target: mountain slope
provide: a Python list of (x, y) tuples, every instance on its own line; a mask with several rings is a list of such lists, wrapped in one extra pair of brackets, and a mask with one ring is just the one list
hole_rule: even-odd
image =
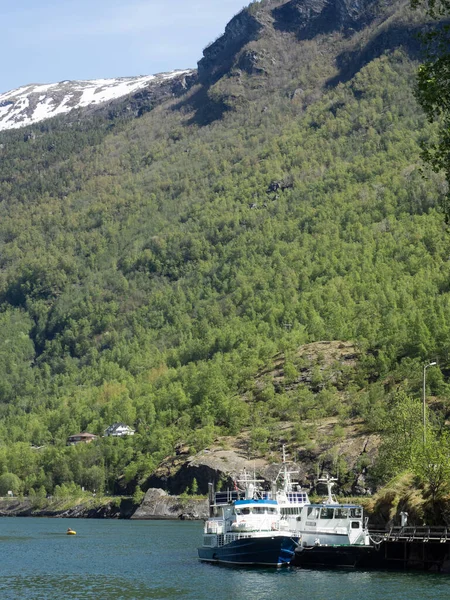
[(74, 110), (98, 105), (132, 95), (141, 90), (150, 90), (156, 93), (170, 82), (172, 87), (177, 83), (183, 85), (185, 78), (193, 72), (186, 70), (147, 76), (83, 81), (66, 81), (46, 85), (31, 84), (0, 95), (0, 131), (8, 129), (24, 127), (48, 119), (57, 115), (69, 113)]
[[(0, 430), (0, 462), (19, 477), (24, 490), (72, 483), (94, 489), (133, 489), (182, 443), (198, 451), (220, 436), (249, 428), (250, 454), (278, 448), (281, 440), (304, 449), (317, 442), (314, 429), (318, 419), (333, 418), (333, 435), (339, 436), (339, 422), (357, 418), (372, 432), (384, 427), (399, 383), (412, 393), (420, 390), (421, 361), (438, 355), (444, 369), (448, 362), (449, 316), (449, 245), (436, 202), (444, 187), (439, 175), (423, 181), (418, 144), (431, 133), (413, 98), (416, 41), (405, 44), (406, 32), (420, 26), (419, 17), (408, 14), (405, 2), (360, 4), (375, 10), (371, 18), (352, 28), (320, 29), (306, 37), (280, 27), (274, 11), (313, 4), (306, 2), (256, 2), (227, 25), (225, 36), (206, 50), (197, 81), (182, 98), (172, 98), (136, 119), (94, 113), (69, 123), (59, 118), (27, 128), (31, 136), (15, 131), (0, 134), (2, 164), (0, 180), (0, 281), (1, 323)], [(316, 370), (311, 384), (283, 388), (257, 376), (282, 352), (288, 379), (295, 380), (303, 367), (296, 348), (323, 339), (354, 340), (363, 357), (356, 372), (342, 376), (338, 388)], [(84, 430), (99, 434), (116, 420), (138, 428), (132, 440), (103, 440), (90, 446), (65, 449), (66, 436)], [(445, 417), (447, 387), (441, 373), (428, 375)], [(335, 8), (355, 5), (336, 1)]]

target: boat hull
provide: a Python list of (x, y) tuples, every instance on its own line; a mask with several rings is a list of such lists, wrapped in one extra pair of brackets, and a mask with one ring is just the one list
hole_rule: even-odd
[(234, 565), (248, 565), (269, 566), (278, 567), (284, 565), (289, 565), (294, 558), (295, 550), (298, 544), (298, 538), (287, 536), (270, 536), (266, 537), (245, 538), (237, 540), (223, 546), (213, 547), (198, 547), (199, 560), (204, 561)]

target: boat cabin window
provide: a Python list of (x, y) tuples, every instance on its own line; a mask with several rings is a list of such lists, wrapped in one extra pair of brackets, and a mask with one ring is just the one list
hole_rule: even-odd
[(352, 521), (351, 526), (352, 529), (359, 529), (360, 527), (360, 522), (358, 521)]
[(302, 507), (283, 507), (285, 508), (281, 508), (281, 514), (284, 515), (297, 515), (301, 514), (302, 510)]
[(287, 494), (288, 500), (291, 503), (306, 503), (308, 500), (307, 494), (302, 492), (291, 492)]
[(338, 519), (347, 519), (348, 517), (348, 509), (346, 508), (336, 508), (335, 511), (335, 518)]
[(321, 509), (320, 516), (321, 519), (332, 519), (334, 514), (334, 509), (332, 508), (325, 507)]
[(361, 518), (362, 516), (362, 508), (360, 507), (355, 507), (350, 509), (350, 517), (353, 518)]
[(256, 506), (250, 507), (235, 507), (235, 515), (243, 515), (256, 514), (260, 515), (265, 514), (276, 514), (276, 507)]
[(317, 507), (308, 507), (307, 512), (307, 517), (311, 519), (317, 519), (319, 515), (319, 508)]
[(252, 511), (254, 515), (255, 514), (264, 514), (265, 512), (265, 507), (255, 506)]
[(241, 515), (247, 515), (251, 512), (249, 507), (245, 507), (241, 508), (236, 508), (235, 510), (236, 514)]

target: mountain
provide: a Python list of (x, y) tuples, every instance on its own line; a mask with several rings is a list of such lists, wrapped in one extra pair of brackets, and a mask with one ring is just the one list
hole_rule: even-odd
[[(408, 1), (265, 1), (253, 3), (230, 21), (221, 37), (205, 49), (197, 69), (177, 90), (153, 99), (148, 87), (110, 103), (0, 133), (0, 464), (25, 492), (63, 494), (80, 488), (132, 492), (152, 481), (203, 490), (205, 483), (191, 473), (210, 473), (195, 458), (195, 470), (178, 463), (213, 447), (274, 463), (284, 442), (290, 455), (309, 465), (308, 481), (320, 470), (339, 475), (341, 490), (373, 490), (400, 470), (423, 468), (421, 400), (424, 361), (439, 359), (439, 366), (427, 370), (426, 394), (431, 398), (428, 439), (433, 442), (438, 463), (449, 413), (450, 266), (448, 236), (438, 204), (446, 186), (441, 174), (423, 173), (419, 147), (435, 134), (413, 97), (420, 48), (416, 35), (425, 25), (422, 13), (410, 11)], [(67, 436), (85, 431), (99, 436), (116, 421), (137, 429), (131, 439), (101, 438), (84, 446), (65, 447)], [(425, 467), (416, 476), (427, 486)]]
[(186, 70), (139, 77), (124, 77), (120, 78), (83, 81), (64, 81), (57, 83), (41, 85), (37, 84), (31, 84), (0, 95), (0, 131), (15, 128), (19, 128), (46, 120), (57, 115), (65, 114), (78, 109), (91, 108), (100, 104), (112, 104), (115, 100), (134, 96), (137, 92), (151, 94), (155, 97), (167, 95), (167, 91), (174, 93), (177, 87), (184, 89), (186, 79), (193, 71)]

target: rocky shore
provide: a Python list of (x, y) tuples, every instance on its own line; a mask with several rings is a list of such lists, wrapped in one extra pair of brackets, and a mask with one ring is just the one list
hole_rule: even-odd
[(4, 498), (0, 500), (0, 517), (8, 516), (15, 517), (25, 517), (29, 516), (36, 517), (77, 518), (116, 518), (125, 519), (130, 518), (136, 508), (131, 499), (123, 498), (118, 502), (115, 498), (109, 502), (99, 503), (94, 500), (89, 500), (69, 506), (67, 500), (63, 501), (47, 500), (44, 502), (37, 504), (28, 498)]

